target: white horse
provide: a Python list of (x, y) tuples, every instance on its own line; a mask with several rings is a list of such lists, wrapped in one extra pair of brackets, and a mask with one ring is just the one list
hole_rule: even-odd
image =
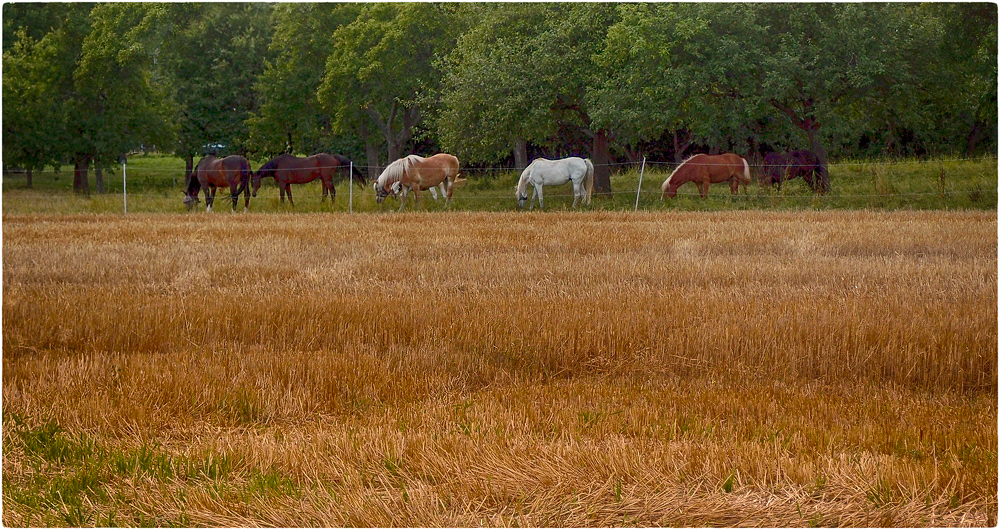
[(569, 181), (573, 182), (574, 198), (573, 207), (576, 207), (582, 198), (587, 205), (591, 203), (594, 175), (594, 167), (590, 160), (577, 157), (570, 157), (565, 159), (551, 160), (540, 158), (536, 159), (529, 164), (522, 173), (515, 191), (519, 207), (523, 208), (527, 199), (527, 185), (531, 184), (534, 188), (528, 209), (532, 209), (537, 195), (540, 209), (544, 208), (542, 188), (545, 184), (550, 186), (564, 184)]

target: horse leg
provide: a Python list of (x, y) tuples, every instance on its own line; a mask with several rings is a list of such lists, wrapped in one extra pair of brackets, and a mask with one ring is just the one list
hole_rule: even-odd
[(288, 198), (289, 202), (292, 207), (294, 207), (293, 197), (292, 196), (290, 183), (286, 183), (285, 185)]
[(708, 180), (703, 180), (705, 181), (698, 182), (698, 186), (700, 195), (703, 198), (707, 197), (710, 184)]
[(212, 211), (212, 208), (214, 201), (216, 191), (216, 187), (214, 185), (210, 185), (206, 190), (206, 200), (207, 206), (206, 211)]
[(278, 186), (281, 202), (283, 205), (285, 201), (285, 185), (281, 183), (278, 183)]
[[(543, 201), (543, 196), (542, 185), (538, 184), (539, 185), (535, 185), (535, 193), (537, 194), (538, 198), (538, 202), (540, 210), (544, 210)], [(534, 195), (533, 193), (533, 197), (534, 199)]]
[(739, 190), (739, 182), (737, 178), (736, 177), (732, 177), (731, 179), (730, 177), (730, 186), (732, 195), (737, 195)]
[(402, 186), (400, 193), (400, 206), (398, 210), (399, 212), (403, 211), (405, 204), (406, 197), (408, 193), (409, 188), (406, 186)]
[(572, 207), (576, 209), (580, 200), (584, 195), (583, 184), (583, 181), (578, 182), (573, 182), (574, 199)]
[(230, 184), (231, 193), (232, 207), (232, 211), (235, 211), (238, 203), (239, 195), (237, 190), (238, 186), (238, 182)]

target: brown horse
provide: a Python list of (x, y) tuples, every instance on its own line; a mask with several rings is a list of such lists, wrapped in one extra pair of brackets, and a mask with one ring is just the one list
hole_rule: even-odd
[(408, 190), (413, 190), (416, 198), (419, 202), (419, 192), (430, 189), (436, 186), (442, 186), (441, 190), (447, 197), (446, 203), (450, 203), (454, 187), (465, 182), (465, 179), (459, 178), (459, 160), (454, 155), (440, 153), (426, 158), (416, 155), (411, 155), (397, 160), (388, 165), (374, 184), (377, 202), (381, 203), (389, 194), (396, 195), (401, 194), (400, 212), (403, 208)]
[(749, 166), (746, 160), (739, 156), (731, 153), (726, 153), (719, 155), (713, 155), (697, 154), (683, 161), (668, 177), (662, 185), (661, 201), (665, 197), (675, 197), (678, 187), (688, 182), (693, 182), (698, 186), (701, 197), (706, 197), (711, 183), (729, 182), (732, 193), (736, 195), (740, 183), (747, 185), (751, 180)]
[(199, 161), (192, 174), (185, 195), (184, 202), (190, 210), (198, 200), (198, 192), (204, 189), (207, 211), (211, 211), (217, 188), (221, 186), (229, 186), (234, 210), (241, 192), (245, 194), (245, 211), (249, 205), (249, 182), (251, 174), (249, 162), (242, 156), (232, 155), (220, 159), (213, 155), (208, 155)]
[[(260, 167), (252, 176), (252, 196), (256, 197), (262, 178), (273, 177), (279, 189), (281, 199), (284, 203), (286, 192), (290, 203), (294, 206), (290, 184), (303, 184), (314, 181), (318, 178), (322, 181), (323, 190), (322, 201), (326, 200), (328, 193), (332, 202), (335, 198), (334, 177), (338, 171), (349, 171), (352, 166), (350, 160), (340, 155), (331, 155), (324, 152), (304, 158), (300, 158), (289, 154), (283, 154), (271, 159)], [(356, 170), (356, 175), (351, 176), (358, 179), (360, 184), (365, 185), (367, 181), (360, 172)]]
[[(765, 186), (776, 184), (780, 192), (782, 182), (801, 176), (813, 191), (817, 191), (818, 187), (822, 185), (823, 166), (816, 154), (808, 150), (797, 150), (786, 153), (768, 153), (764, 160), (764, 175), (760, 183)], [(814, 183), (813, 177), (817, 178)]]

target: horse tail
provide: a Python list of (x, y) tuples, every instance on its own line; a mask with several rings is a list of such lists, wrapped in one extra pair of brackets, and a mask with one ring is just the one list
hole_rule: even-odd
[(743, 175), (744, 173), (744, 179), (747, 185), (751, 182), (751, 178), (749, 166), (748, 161), (744, 158), (740, 157), (743, 163), (744, 169)]
[(252, 173), (248, 162), (244, 160), (240, 165), (240, 185), (234, 195), (234, 197), (238, 197), (242, 193), (246, 192), (249, 193), (249, 186)]
[(595, 171), (592, 161), (588, 158), (584, 160), (588, 171), (587, 172), (585, 180), (586, 198), (585, 204), (590, 205), (593, 190)]

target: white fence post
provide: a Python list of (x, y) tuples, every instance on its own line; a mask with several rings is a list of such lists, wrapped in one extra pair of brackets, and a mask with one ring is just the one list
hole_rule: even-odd
[(634, 211), (637, 211), (643, 177), (645, 164), (646, 162), (646, 157), (644, 156), (641, 168), (635, 203)]
[(353, 162), (351, 160), (349, 168), (349, 213), (353, 213)]
[(127, 213), (127, 188), (126, 169), (127, 159), (123, 157), (122, 161), (123, 181), (123, 199), (124, 213), (128, 214)]

